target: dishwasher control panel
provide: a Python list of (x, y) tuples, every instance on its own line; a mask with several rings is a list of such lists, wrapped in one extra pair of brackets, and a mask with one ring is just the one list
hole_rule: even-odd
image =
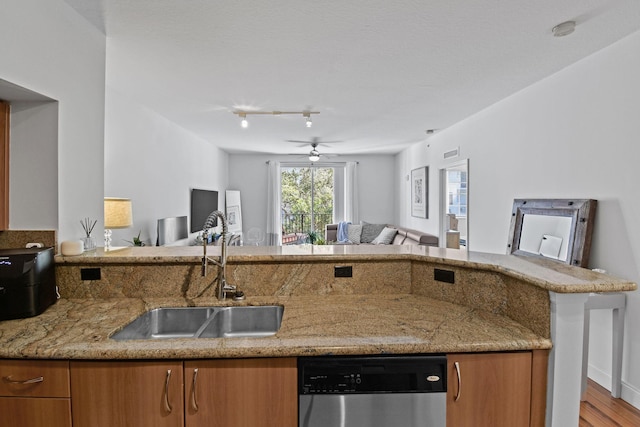
[(346, 394), (369, 393), (390, 393), (441, 392), (446, 391), (446, 355), (387, 356), (380, 356), (313, 357), (299, 358), (298, 364), (299, 394)]
[(306, 378), (305, 378), (303, 387), (306, 392), (311, 394), (322, 393), (335, 393), (356, 392), (358, 389), (358, 385), (362, 385), (362, 378), (360, 373), (345, 373), (341, 374), (324, 374), (310, 375)]

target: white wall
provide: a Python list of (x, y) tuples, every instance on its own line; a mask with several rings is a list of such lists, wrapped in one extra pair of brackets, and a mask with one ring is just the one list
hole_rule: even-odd
[[(398, 156), (400, 182), (410, 168), (426, 163), (436, 168), (443, 167), (442, 153), (459, 145), (462, 158), (469, 157), (469, 240), (471, 250), (499, 253), (505, 253), (513, 198), (593, 198), (598, 200), (595, 229), (590, 264), (592, 268), (602, 268), (614, 275), (640, 283), (640, 200), (638, 186), (640, 179), (640, 141), (638, 135), (638, 120), (640, 108), (640, 33), (636, 33), (619, 42), (506, 99), (429, 139), (430, 149), (426, 143), (417, 144)], [(623, 371), (623, 398), (640, 408), (640, 329), (633, 327), (640, 323), (640, 294), (634, 292), (628, 294)], [(610, 311), (601, 311), (591, 314), (590, 376), (609, 387), (611, 335)], [(425, 220), (425, 225), (436, 231), (437, 220)], [(405, 212), (401, 212), (404, 222), (412, 221)], [(431, 190), (437, 189), (437, 183), (432, 183)]]
[[(400, 226), (411, 228), (423, 231), (437, 236), (439, 233), (438, 228), (439, 204), (438, 192), (439, 186), (438, 182), (439, 168), (445, 167), (438, 163), (432, 149), (425, 144), (415, 144), (397, 155), (395, 159), (397, 173), (395, 181), (395, 190), (398, 199), (398, 203), (396, 213), (396, 222)], [(429, 165), (428, 184), (428, 218), (413, 217), (411, 214), (411, 170)]]
[[(102, 219), (103, 177), (104, 91), (105, 63), (105, 36), (89, 24), (61, 0), (3, 0), (0, 23), (0, 79), (31, 90), (56, 100), (59, 104), (57, 147), (57, 212), (41, 212), (30, 229), (57, 223), (59, 241), (83, 236), (79, 220), (86, 216)], [(56, 176), (50, 176), (52, 182), (56, 180)]]
[(58, 229), (58, 102), (15, 102), (11, 101), (10, 168), (10, 199), (9, 228), (14, 230), (37, 229), (49, 230)]
[[(178, 216), (190, 216), (190, 189), (195, 188), (219, 191), (219, 207), (224, 211), (224, 195), (227, 188), (228, 155), (211, 143), (200, 138), (138, 103), (117, 92), (107, 85), (106, 107), (105, 158), (105, 196), (132, 198), (134, 225), (129, 229), (113, 230), (113, 246), (126, 246), (141, 231), (141, 239), (147, 244), (155, 245), (157, 236), (157, 219)], [(104, 244), (99, 240), (98, 245)]]
[[(395, 169), (394, 156), (388, 155), (363, 155), (355, 157), (340, 156), (335, 162), (358, 161), (358, 173), (360, 193), (359, 202), (359, 212), (361, 220), (374, 223), (394, 223), (396, 198), (394, 190)], [(290, 156), (275, 156), (244, 154), (229, 154), (229, 188), (235, 190), (239, 190), (241, 194), (243, 221), (243, 229), (245, 233), (251, 228), (255, 227), (265, 232), (266, 228), (267, 196), (267, 160), (275, 160), (283, 162), (292, 161)]]

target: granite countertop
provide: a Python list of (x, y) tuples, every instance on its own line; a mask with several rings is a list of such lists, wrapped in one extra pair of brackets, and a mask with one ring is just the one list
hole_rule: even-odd
[[(540, 337), (511, 319), (480, 310), (409, 294), (397, 295), (311, 296), (289, 297), (255, 297), (241, 303), (228, 303), (223, 305), (249, 305), (280, 304), (285, 306), (281, 329), (275, 336), (260, 338), (213, 338), (113, 341), (109, 336), (146, 310), (159, 307), (194, 305), (181, 298), (147, 299), (125, 298), (99, 299), (61, 299), (42, 314), (32, 318), (0, 322), (0, 358), (95, 359), (180, 359), (242, 357), (283, 357), (287, 356), (401, 353), (407, 354), (418, 353), (505, 351), (551, 348), (551, 341)], [(216, 299), (206, 298), (194, 302), (198, 306), (221, 305)]]
[[(40, 315), (29, 319), (0, 321), (0, 358), (95, 359), (184, 359), (238, 357), (276, 357), (332, 354), (437, 353), (551, 349), (551, 341), (526, 327), (501, 312), (476, 308), (476, 304), (447, 302), (402, 290), (397, 293), (347, 294), (313, 294), (278, 296), (251, 296), (244, 302), (221, 302), (210, 296), (143, 297), (139, 295), (123, 295), (107, 298), (63, 298)], [(422, 246), (397, 246), (301, 245), (278, 247), (229, 247), (228, 258), (230, 264), (289, 264), (350, 262), (377, 263), (407, 261), (480, 270), (512, 277), (545, 290), (564, 293), (631, 291), (637, 288), (635, 283), (543, 258), (481, 253)], [(114, 341), (108, 337), (145, 311), (158, 307), (279, 304), (285, 307), (281, 328), (275, 336), (259, 338), (211, 338)], [(201, 247), (144, 247), (105, 252), (102, 248), (77, 256), (56, 256), (56, 263), (62, 267), (109, 266), (166, 265), (201, 264)], [(220, 247), (212, 246), (208, 251), (210, 256), (219, 255)]]
[[(637, 285), (629, 281), (583, 268), (572, 266), (553, 260), (535, 256), (505, 255), (414, 245), (293, 245), (289, 246), (245, 246), (228, 248), (228, 263), (291, 262), (361, 261), (389, 261), (406, 259), (496, 272), (522, 280), (546, 290), (561, 293), (617, 292), (637, 290)], [(129, 247), (111, 252), (104, 252), (103, 248), (77, 256), (56, 256), (56, 263), (65, 264), (180, 263), (201, 263), (202, 248), (197, 246)], [(208, 255), (213, 256), (219, 255), (220, 248), (212, 245), (208, 250)]]

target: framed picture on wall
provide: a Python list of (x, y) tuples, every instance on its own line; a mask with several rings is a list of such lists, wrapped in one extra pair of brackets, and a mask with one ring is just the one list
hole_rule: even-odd
[(242, 234), (243, 227), (242, 220), (242, 214), (241, 205), (240, 192), (235, 190), (226, 190), (225, 197), (226, 212), (228, 227), (228, 231), (235, 234)]
[(411, 170), (411, 215), (415, 217), (424, 218), (428, 218), (428, 172), (429, 168), (427, 166)]

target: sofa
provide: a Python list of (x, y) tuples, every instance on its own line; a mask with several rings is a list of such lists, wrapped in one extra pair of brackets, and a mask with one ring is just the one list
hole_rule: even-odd
[[(390, 244), (397, 245), (411, 245), (438, 246), (439, 240), (437, 236), (413, 229), (406, 228), (393, 225), (385, 224), (386, 227), (396, 229), (397, 230)], [(325, 227), (325, 240), (326, 244), (336, 244), (338, 240), (337, 238), (338, 230), (338, 224), (327, 224)], [(370, 242), (366, 242), (365, 244), (370, 244)]]

